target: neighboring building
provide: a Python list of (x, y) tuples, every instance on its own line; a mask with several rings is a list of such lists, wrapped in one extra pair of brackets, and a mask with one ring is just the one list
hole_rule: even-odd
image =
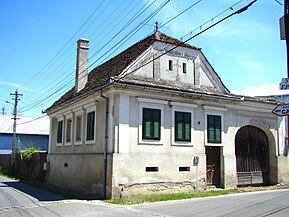
[[(50, 122), (48, 117), (39, 118), (23, 116), (18, 116), (16, 128), (16, 145), (22, 150), (27, 147), (33, 146), (33, 147), (37, 148), (42, 151), (48, 151), (49, 135), (49, 126)], [(13, 132), (13, 124), (14, 120), (12, 115), (0, 115), (0, 153), (11, 153), (12, 148)]]
[(140, 193), (192, 191), (197, 188), (205, 188), (209, 185), (232, 189), (238, 185), (289, 183), (288, 167), (289, 159), (279, 151), (285, 147), (284, 136), (279, 130), (283, 122), (278, 121), (278, 117), (271, 113), (277, 104), (276, 100), (248, 97), (231, 94), (199, 48), (184, 43), (160, 32), (156, 32), (143, 40), (135, 44), (108, 61), (94, 69), (88, 75), (88, 40), (82, 39), (78, 41), (76, 79), (75, 86), (45, 111), (50, 117), (50, 136), (48, 183), (66, 188), (97, 195), (115, 196)]

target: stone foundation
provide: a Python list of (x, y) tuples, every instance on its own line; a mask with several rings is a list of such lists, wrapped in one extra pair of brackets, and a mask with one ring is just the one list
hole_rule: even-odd
[(206, 184), (205, 179), (199, 179), (198, 182), (193, 181), (193, 182), (189, 181), (179, 182), (169, 182), (147, 183), (137, 183), (129, 185), (124, 184), (120, 184), (114, 189), (114, 193), (113, 196), (115, 197), (130, 196), (134, 195), (155, 194), (161, 194), (180, 193), (184, 193), (198, 191), (202, 191), (206, 189)]

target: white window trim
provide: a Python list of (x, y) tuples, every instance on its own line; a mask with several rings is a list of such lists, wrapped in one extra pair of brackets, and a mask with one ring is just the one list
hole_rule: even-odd
[[(89, 107), (85, 107), (86, 110), (85, 115), (85, 124), (83, 125), (85, 130), (84, 131), (84, 138), (85, 136), (84, 140), (86, 144), (95, 144), (96, 140), (96, 123), (97, 117), (96, 119), (97, 113), (96, 105), (94, 102), (94, 105)], [(95, 112), (94, 127), (94, 139), (92, 140), (87, 140), (87, 114), (91, 112), (95, 111), (93, 112)]]
[[(176, 102), (170, 102), (170, 103), (172, 106), (172, 117), (171, 136), (171, 142), (172, 146), (194, 146), (193, 141), (195, 137), (194, 134), (194, 124), (193, 120), (194, 115), (194, 111), (193, 109), (197, 108), (197, 105), (193, 104), (189, 104)], [(182, 141), (175, 141), (175, 112), (182, 112), (191, 113), (191, 140), (190, 142)]]
[[(215, 108), (217, 108), (216, 111), (205, 111), (205, 130), (204, 128), (205, 135), (204, 133), (205, 139), (205, 146), (224, 146), (224, 138), (225, 140), (224, 134), (224, 112), (228, 110), (225, 108), (214, 107), (210, 107), (210, 109)], [(221, 116), (221, 143), (209, 143), (207, 137), (207, 119), (208, 115), (212, 115)], [(205, 109), (205, 106), (204, 107)]]
[[(74, 139), (74, 145), (82, 145), (83, 143), (83, 128), (84, 130), (83, 123), (84, 123), (83, 110), (77, 110), (79, 111), (75, 111), (74, 116), (74, 136), (73, 141)], [(80, 141), (78, 140), (76, 140), (77, 123), (77, 117), (81, 117), (80, 135), (81, 139)]]
[[(164, 107), (168, 102), (169, 101), (152, 99), (143, 98), (139, 98), (138, 96), (137, 100), (139, 103), (139, 124), (138, 137), (138, 141), (140, 145), (163, 145), (164, 141)], [(142, 132), (143, 112), (143, 108), (156, 109), (160, 109), (161, 111), (161, 130), (160, 134), (161, 134), (160, 140), (152, 140), (142, 139)]]
[[(64, 121), (64, 117), (62, 115), (55, 118), (57, 118), (57, 123), (56, 138), (56, 146), (62, 146), (64, 142), (64, 123), (65, 125)], [(57, 138), (58, 134), (57, 136), (58, 132), (58, 122), (60, 122), (61, 120), (63, 124), (62, 125), (62, 142), (60, 143), (57, 142)]]
[[(73, 137), (73, 117), (72, 113), (68, 113), (70, 114), (65, 114), (64, 130), (65, 133), (64, 138), (65, 139), (64, 144), (66, 146), (70, 146), (72, 145)], [(68, 128), (67, 121), (70, 120), (71, 120), (70, 131), (70, 142), (67, 142), (67, 126)]]

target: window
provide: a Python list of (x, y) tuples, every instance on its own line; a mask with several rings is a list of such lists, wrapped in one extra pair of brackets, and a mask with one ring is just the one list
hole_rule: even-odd
[(159, 109), (143, 108), (143, 112), (142, 133), (142, 139), (155, 140), (160, 140), (161, 136), (161, 110)]
[(92, 112), (88, 112), (87, 115), (87, 129), (86, 140), (94, 140), (94, 133), (95, 129), (94, 131), (95, 125), (95, 111), (90, 111)]
[(76, 133), (75, 141), (80, 142), (82, 137), (82, 116), (77, 116), (76, 119), (76, 125), (75, 132), (76, 130), (75, 135)]
[(191, 113), (185, 112), (177, 112), (176, 110), (175, 115), (175, 141), (186, 141), (190, 142), (191, 140)]
[(171, 60), (169, 60), (169, 70), (172, 71), (173, 69), (173, 61)]
[(158, 172), (159, 170), (159, 168), (157, 167), (146, 167), (146, 172)]
[(186, 73), (187, 72), (187, 68), (186, 63), (184, 63), (182, 64), (183, 68), (183, 73)]
[(63, 125), (63, 121), (61, 120), (62, 121), (58, 121), (57, 128), (57, 143), (62, 143), (62, 133)]
[(207, 118), (207, 139), (208, 143), (221, 143), (221, 116), (215, 115), (208, 115)]
[(72, 127), (72, 120), (71, 119), (67, 119), (66, 124), (66, 142), (69, 143), (71, 142), (71, 133), (72, 129), (71, 131)]

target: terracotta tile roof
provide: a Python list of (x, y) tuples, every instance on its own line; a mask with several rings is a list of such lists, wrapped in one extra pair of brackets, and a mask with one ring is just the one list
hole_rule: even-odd
[(75, 94), (74, 87), (72, 88), (66, 93), (50, 107), (46, 109), (46, 111), (52, 109), (52, 108), (61, 104), (76, 97), (84, 94), (100, 86), (105, 83), (111, 78), (117, 76), (127, 67), (143, 53), (151, 46), (157, 41), (166, 43), (174, 45), (179, 45), (180, 43), (182, 47), (186, 47), (200, 50), (200, 48), (195, 47), (188, 44), (183, 44), (183, 42), (177, 39), (171, 37), (161, 32), (157, 32), (153, 34), (138, 42), (127, 49), (106, 62), (99, 66), (98, 66), (91, 71), (88, 76), (88, 81), (84, 89)]

